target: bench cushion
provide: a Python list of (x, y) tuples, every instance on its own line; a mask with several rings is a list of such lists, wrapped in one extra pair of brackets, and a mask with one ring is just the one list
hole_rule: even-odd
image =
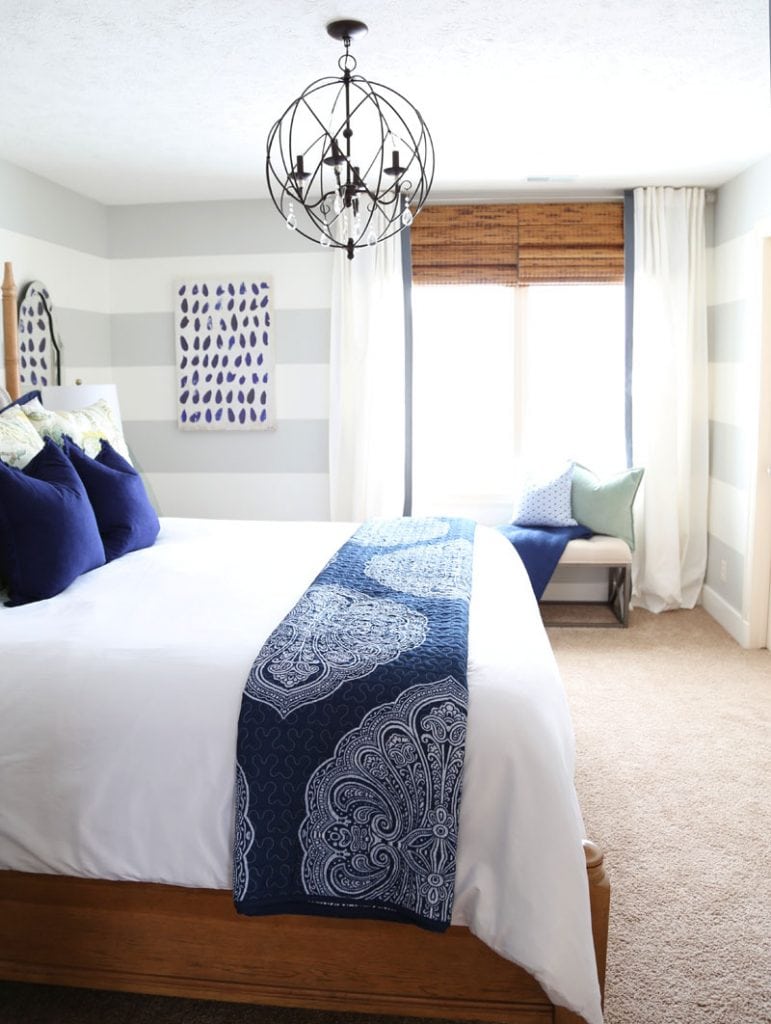
[(559, 566), (570, 565), (579, 565), (616, 566), (631, 565), (632, 557), (629, 545), (623, 539), (602, 535), (595, 535), (590, 538), (571, 540), (567, 545), (559, 562)]

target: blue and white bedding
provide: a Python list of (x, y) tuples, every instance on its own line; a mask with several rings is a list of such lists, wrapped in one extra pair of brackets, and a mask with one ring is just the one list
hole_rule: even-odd
[[(243, 689), (257, 651), (355, 527), (349, 524), (233, 522), (165, 519), (155, 547), (131, 553), (81, 577), (56, 598), (0, 612), (0, 869), (151, 881), (231, 890), (237, 721)], [(491, 947), (535, 975), (553, 1000), (583, 1015), (590, 1024), (601, 1024), (582, 840), (584, 832), (573, 784), (573, 736), (564, 692), (525, 571), (511, 544), (496, 530), (476, 527), (469, 622), (467, 731), (452, 923), (466, 925)]]
[(469, 603), (471, 595), (474, 524), (471, 520), (433, 518), (371, 521), (359, 528), (334, 556), (264, 644), (249, 673), (242, 702), (237, 742), (237, 789), (234, 855), (234, 901), (243, 914), (294, 913), (379, 918), (416, 923), (432, 930), (446, 930), (451, 920), (467, 713), (467, 644)]
[(562, 556), (567, 545), (572, 540), (592, 536), (592, 530), (580, 524), (553, 527), (521, 526), (511, 524), (499, 527), (500, 531), (513, 545), (521, 558), (529, 577), (536, 600), (540, 601)]

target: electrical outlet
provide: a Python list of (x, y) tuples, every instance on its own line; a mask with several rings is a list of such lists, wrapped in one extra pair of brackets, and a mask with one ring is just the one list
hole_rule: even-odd
[(728, 571), (727, 568), (727, 562), (725, 559), (721, 559), (720, 562), (719, 574), (721, 582), (727, 582)]

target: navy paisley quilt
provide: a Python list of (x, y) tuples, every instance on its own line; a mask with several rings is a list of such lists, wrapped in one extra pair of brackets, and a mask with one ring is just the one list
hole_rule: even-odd
[(472, 574), (474, 522), (459, 518), (373, 520), (361, 526), (333, 557), (260, 650), (246, 681), (238, 724), (233, 888), (236, 909), (244, 914), (300, 913), (410, 921), (437, 932), (449, 926), (453, 903), (458, 824), (466, 730), (468, 617)]

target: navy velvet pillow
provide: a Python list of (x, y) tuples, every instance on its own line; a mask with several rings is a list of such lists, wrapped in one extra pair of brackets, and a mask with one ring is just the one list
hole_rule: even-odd
[(13, 468), (0, 461), (0, 574), (8, 589), (10, 605), (19, 605), (56, 596), (80, 575), (105, 563), (105, 555), (95, 516), (84, 487), (67, 456), (51, 440), (46, 440), (43, 449), (21, 470)]
[(64, 448), (80, 478), (93, 508), (108, 562), (132, 551), (152, 546), (159, 532), (159, 519), (148, 498), (141, 478), (135, 469), (106, 440), (102, 439), (100, 453), (93, 459), (70, 439), (66, 437)]

